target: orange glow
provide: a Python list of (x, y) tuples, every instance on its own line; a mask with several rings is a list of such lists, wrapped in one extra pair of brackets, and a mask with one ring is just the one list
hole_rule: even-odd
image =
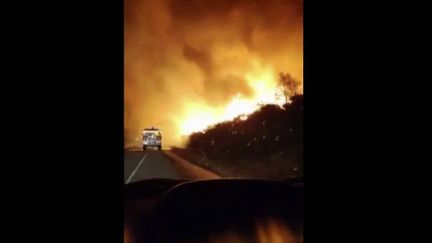
[(303, 242), (302, 236), (296, 236), (284, 222), (273, 219), (265, 222), (261, 222), (257, 224), (257, 232), (259, 243), (298, 243)]
[(256, 223), (256, 238), (250, 234), (246, 234), (238, 232), (234, 230), (223, 232), (216, 235), (211, 235), (208, 242), (215, 243), (240, 243), (247, 242), (270, 243), (303, 243), (303, 236), (294, 233), (287, 224), (280, 220), (272, 219), (263, 220)]
[(239, 93), (238, 93), (224, 106), (214, 107), (201, 103), (193, 102), (188, 104), (186, 108), (186, 112), (177, 119), (177, 123), (179, 131), (179, 135), (188, 135), (194, 132), (202, 131), (208, 127), (217, 123), (234, 120), (237, 117), (241, 116), (241, 120), (246, 120), (248, 115), (259, 109), (260, 105), (273, 104), (281, 106), (286, 102), (285, 98), (283, 95), (283, 89), (278, 82), (274, 71), (270, 68), (269, 68), (260, 72), (250, 72), (245, 74), (244, 76), (247, 83), (253, 92), (252, 97), (246, 97)]
[(217, 122), (217, 115), (214, 110), (206, 106), (200, 104), (194, 103), (189, 103), (188, 106), (187, 111), (183, 117), (176, 121), (179, 128), (180, 135), (186, 135), (190, 134), (194, 132), (202, 131), (208, 126)]
[(240, 115), (242, 120), (247, 119), (247, 115), (259, 109), (260, 105), (269, 104), (281, 105), (287, 101), (283, 95), (283, 89), (279, 84), (279, 72), (288, 73), (299, 82), (299, 93), (303, 93), (303, 0), (210, 1), (208, 4), (198, 0), (139, 0), (125, 2), (125, 17), (124, 26), (125, 49), (124, 103), (125, 145), (140, 144), (135, 139), (145, 127), (155, 126), (163, 131), (165, 146), (182, 146), (186, 140), (182, 139), (193, 132), (201, 131), (211, 125), (221, 122), (231, 120)]
[(124, 243), (132, 243), (133, 241), (132, 235), (130, 230), (128, 226), (126, 225), (124, 225)]

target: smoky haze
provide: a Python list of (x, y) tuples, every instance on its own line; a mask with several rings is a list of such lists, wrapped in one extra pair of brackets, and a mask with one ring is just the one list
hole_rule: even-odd
[(139, 143), (142, 128), (154, 126), (162, 129), (164, 145), (174, 145), (181, 146), (184, 138), (180, 135), (178, 125), (190, 104), (203, 104), (209, 107), (220, 108), (226, 106), (232, 97), (239, 93), (245, 97), (250, 97), (254, 92), (245, 79), (245, 74), (257, 72), (263, 69), (272, 70), (276, 76), (278, 72), (287, 72), (303, 84), (303, 2), (298, 0), (155, 0), (125, 0), (125, 144)]

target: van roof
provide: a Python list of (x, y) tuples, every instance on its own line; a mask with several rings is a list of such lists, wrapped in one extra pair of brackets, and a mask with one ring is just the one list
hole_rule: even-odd
[(159, 131), (159, 129), (155, 128), (151, 127), (153, 128), (147, 128), (143, 130), (145, 131)]

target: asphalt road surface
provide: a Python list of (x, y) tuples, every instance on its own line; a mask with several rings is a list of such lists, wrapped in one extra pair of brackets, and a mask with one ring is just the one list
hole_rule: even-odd
[(171, 158), (166, 155), (164, 151), (152, 150), (148, 150), (146, 151), (125, 151), (124, 158), (124, 180), (125, 184), (146, 179), (155, 178), (160, 178), (181, 179), (186, 177), (176, 168), (175, 163)]

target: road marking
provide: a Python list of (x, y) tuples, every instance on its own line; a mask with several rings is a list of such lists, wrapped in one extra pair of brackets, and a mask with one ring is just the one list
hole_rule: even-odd
[(148, 154), (147, 152), (142, 159), (134, 170), (131, 174), (126, 182), (127, 185), (132, 179), (135, 174), (140, 166), (146, 158)]
[(188, 161), (176, 154), (171, 151), (166, 150), (168, 151), (164, 151), (165, 155), (166, 155), (172, 159), (178, 169), (180, 169), (183, 173), (189, 177), (203, 179), (214, 179), (221, 178), (220, 176), (213, 172), (207, 170)]

